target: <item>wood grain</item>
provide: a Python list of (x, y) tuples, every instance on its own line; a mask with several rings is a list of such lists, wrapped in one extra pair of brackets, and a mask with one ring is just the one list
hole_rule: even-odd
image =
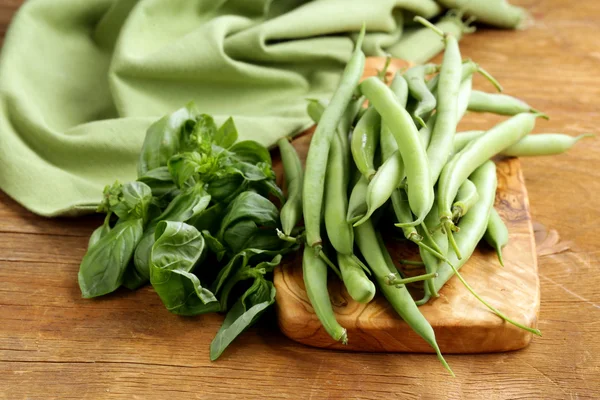
[[(208, 346), (223, 319), (216, 315), (187, 319), (168, 314), (153, 291), (146, 289), (133, 293), (122, 291), (97, 301), (81, 300), (77, 285), (78, 260), (82, 257), (88, 237), (99, 219), (51, 220), (34, 216), (0, 193), (0, 399), (262, 399), (266, 398), (299, 399), (593, 399), (600, 393), (600, 279), (599, 241), (600, 199), (600, 139), (589, 141), (560, 156), (523, 159), (521, 163), (530, 200), (532, 220), (557, 231), (564, 240), (573, 242), (570, 251), (538, 258), (541, 298), (538, 325), (544, 336), (533, 340), (529, 347), (515, 352), (477, 355), (447, 355), (457, 377), (452, 379), (431, 354), (359, 353), (316, 349), (293, 342), (280, 333), (273, 315), (247, 332), (215, 364), (209, 361)], [(479, 62), (502, 82), (506, 92), (520, 97), (551, 115), (551, 121), (539, 121), (536, 130), (570, 133), (598, 132), (600, 89), (600, 8), (596, 0), (572, 2), (561, 0), (513, 0), (531, 11), (536, 21), (528, 30), (516, 32), (484, 29), (461, 40), (461, 53)], [(464, 130), (493, 125), (499, 118), (485, 114), (469, 114), (461, 125)], [(0, 33), (4, 31), (21, 0), (0, 0)], [(479, 78), (475, 86), (485, 90), (491, 88)]]
[[(405, 323), (382, 296), (377, 296), (372, 303), (364, 305), (353, 301), (340, 281), (334, 277), (328, 281), (330, 296), (338, 322), (347, 329), (349, 341), (344, 345), (332, 339), (323, 328), (308, 300), (304, 285), (301, 265), (302, 257), (299, 252), (275, 272), (275, 283), (277, 290), (277, 312), (280, 329), (288, 337), (298, 342), (312, 346), (357, 351), (434, 352), (432, 348)], [(539, 308), (540, 294), (534, 239), (527, 194), (518, 159), (504, 159), (497, 162), (498, 187), (495, 207), (508, 226), (510, 239), (504, 251), (505, 267), (501, 268), (494, 252), (484, 244), (479, 245), (474, 255), (461, 270), (462, 275), (481, 296), (510, 317), (528, 326), (536, 326)], [(530, 343), (532, 334), (504, 322), (482, 305), (454, 276), (440, 292), (440, 297), (419, 308), (433, 328), (440, 348), (444, 354), (497, 352), (521, 349)], [(387, 247), (394, 260), (409, 259), (415, 256), (414, 246), (409, 247), (403, 242), (389, 241)]]

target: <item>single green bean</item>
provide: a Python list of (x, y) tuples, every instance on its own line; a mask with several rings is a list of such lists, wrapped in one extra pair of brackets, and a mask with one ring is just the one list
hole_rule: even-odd
[(280, 217), (283, 233), (286, 237), (290, 237), (292, 230), (302, 217), (302, 193), (303, 173), (302, 164), (296, 151), (287, 138), (283, 138), (278, 141), (278, 145), (280, 152), (284, 170), (285, 181), (287, 186), (287, 199), (280, 212)]
[(469, 76), (461, 82), (459, 89), (457, 103), (457, 121), (462, 120), (467, 111), (472, 90), (472, 76)]
[(507, 227), (495, 208), (492, 208), (488, 221), (487, 227), (484, 236), (484, 240), (492, 247), (496, 250), (499, 262), (504, 268), (504, 263), (502, 253), (502, 249), (508, 244), (509, 234)]
[(323, 113), (312, 138), (307, 157), (302, 200), (307, 242), (312, 247), (320, 247), (322, 242), (320, 230), (325, 181), (325, 172), (332, 138), (341, 119), (352, 98), (356, 87), (364, 71), (365, 56), (361, 49), (366, 27), (363, 25), (352, 56), (344, 71), (339, 85), (334, 94), (330, 103)]
[(310, 302), (318, 318), (329, 335), (337, 341), (341, 341), (344, 345), (348, 343), (347, 332), (337, 321), (330, 300), (327, 285), (327, 266), (323, 260), (315, 254), (313, 249), (306, 245), (303, 254), (303, 278), (307, 294)]
[[(385, 161), (399, 148), (394, 136), (389, 129), (386, 124), (382, 121), (381, 125), (380, 146), (383, 161)], [(390, 89), (396, 96), (397, 100), (402, 107), (406, 108), (408, 97), (408, 86), (406, 81), (400, 72), (397, 72), (390, 85)]]
[(567, 151), (571, 148), (580, 140), (587, 137), (593, 137), (596, 135), (590, 134), (584, 134), (574, 137), (562, 134), (552, 133), (538, 134), (528, 135), (515, 144), (503, 150), (501, 155), (510, 156), (533, 156), (554, 155), (563, 153)]
[(425, 65), (418, 65), (407, 70), (403, 75), (408, 87), (411, 96), (418, 101), (418, 103), (413, 115), (415, 119), (421, 126), (425, 126), (424, 117), (428, 116), (436, 107), (436, 98), (429, 90), (425, 82), (425, 75), (431, 74), (438, 71), (438, 66), (434, 64), (427, 64)]
[(469, 176), (473, 171), (492, 157), (520, 140), (533, 130), (536, 118), (541, 114), (522, 113), (498, 124), (483, 135), (468, 143), (459, 153), (455, 154), (449, 163), (444, 167), (438, 183), (437, 197), (440, 219), (444, 225), (450, 241), (454, 227), (452, 221), (452, 204), (460, 186)]
[(477, 90), (472, 90), (468, 103), (468, 110), (475, 112), (487, 112), (502, 115), (507, 115), (512, 116), (520, 113), (533, 112), (539, 112), (525, 102), (517, 98), (508, 95), (492, 93), (488, 93)]
[(366, 200), (367, 196), (367, 191), (369, 183), (367, 179), (362, 174), (360, 178), (354, 186), (351, 193), (349, 201), (347, 214), (346, 218), (347, 222), (352, 224), (362, 218), (367, 212), (368, 208)]
[(338, 253), (338, 262), (341, 272), (343, 281), (349, 295), (356, 301), (363, 304), (369, 303), (373, 298), (376, 292), (373, 282), (368, 278), (363, 270), (354, 257)]
[(433, 205), (434, 198), (427, 155), (419, 137), (419, 133), (412, 119), (406, 110), (399, 104), (395, 95), (386, 85), (376, 78), (371, 77), (363, 81), (360, 85), (361, 90), (380, 114), (390, 129), (395, 138), (404, 164), (408, 189), (409, 202), (411, 209), (418, 219), (410, 224), (417, 225), (421, 223)]
[[(575, 137), (558, 133), (541, 133), (539, 134), (529, 134), (513, 145), (503, 150), (500, 154), (506, 156), (522, 157), (529, 156), (535, 156), (556, 155), (561, 154), (569, 150), (580, 140), (587, 137), (594, 137), (594, 134), (583, 134)], [(475, 131), (477, 130), (458, 133), (455, 138), (454, 145), (454, 153), (461, 151), (469, 142), (485, 134), (485, 131)]]
[(351, 146), (350, 146), (354, 162), (359, 171), (370, 180), (376, 172), (374, 162), (375, 152), (378, 146), (381, 126), (381, 117), (373, 107), (369, 107), (365, 114), (361, 117), (352, 133)]
[[(359, 110), (359, 108), (364, 101), (364, 98), (351, 101), (337, 127), (336, 134), (340, 137), (343, 148), (344, 159), (344, 163), (349, 169), (350, 159), (348, 155), (349, 151), (349, 143), (348, 134), (351, 126)], [(313, 121), (318, 124), (323, 113), (328, 104), (322, 100), (312, 99), (308, 99), (307, 112)]]
[(468, 178), (463, 183), (459, 188), (455, 199), (452, 208), (452, 220), (456, 223), (466, 214), (479, 199), (479, 195), (475, 186)]
[(327, 164), (324, 206), (324, 217), (326, 230), (330, 243), (337, 252), (346, 255), (351, 255), (353, 252), (353, 246), (354, 240), (352, 227), (346, 220), (346, 216), (348, 208), (347, 188), (348, 186), (349, 172), (344, 164), (342, 141), (338, 135), (333, 137)]
[[(404, 176), (403, 163), (401, 157), (400, 152), (396, 151), (393, 155), (389, 157), (377, 171), (375, 175), (368, 185), (366, 197), (367, 211), (365, 215), (353, 225), (357, 226), (369, 219), (375, 211), (386, 203), (390, 198), (395, 189), (399, 187)], [(410, 225), (412, 220), (403, 222)]]
[(439, 75), (440, 76), (437, 91), (437, 103), (436, 120), (427, 149), (427, 154), (429, 161), (431, 177), (431, 182), (435, 184), (450, 154), (454, 136), (458, 122), (458, 98), (462, 74), (462, 60), (457, 38), (451, 34), (440, 31), (431, 23), (417, 16), (416, 20), (428, 26), (439, 34), (444, 38), (445, 46), (444, 55)]
[(355, 236), (357, 244), (362, 254), (373, 273), (381, 291), (388, 301), (403, 320), (418, 334), (428, 343), (432, 346), (445, 368), (453, 374), (450, 368), (444, 359), (435, 338), (435, 334), (431, 326), (418, 309), (410, 294), (405, 286), (399, 288), (392, 286), (386, 285), (386, 277), (391, 273), (396, 273), (397, 271), (380, 237), (378, 238), (373, 227), (372, 222), (369, 220), (355, 228)]
[(458, 9), (462, 11), (467, 15), (475, 17), (477, 21), (483, 23), (502, 28), (513, 29), (518, 29), (522, 27), (527, 19), (528, 15), (525, 9), (511, 5), (505, 0), (466, 1), (462, 0), (438, 0), (442, 5), (450, 9)]

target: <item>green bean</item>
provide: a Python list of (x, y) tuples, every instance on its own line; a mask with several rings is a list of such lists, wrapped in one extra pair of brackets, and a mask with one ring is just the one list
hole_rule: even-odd
[(488, 221), (486, 230), (483, 238), (488, 244), (496, 250), (499, 262), (504, 268), (504, 263), (502, 253), (502, 249), (508, 244), (509, 236), (508, 230), (504, 222), (496, 210), (492, 207)]
[(505, 0), (466, 1), (462, 0), (438, 0), (442, 5), (450, 9), (459, 9), (466, 14), (476, 18), (477, 21), (483, 23), (502, 28), (517, 29), (522, 27), (528, 16), (527, 12), (522, 8), (511, 5)]
[(503, 150), (502, 154), (506, 156), (533, 156), (554, 155), (563, 153), (567, 151), (572, 147), (580, 140), (587, 137), (593, 137), (596, 135), (590, 134), (584, 134), (574, 137), (562, 134), (552, 133), (538, 134), (528, 135), (515, 144)]
[[(386, 160), (369, 183), (367, 189), (366, 198), (367, 212), (361, 219), (354, 223), (354, 226), (358, 226), (370, 218), (375, 211), (386, 203), (389, 199), (394, 191), (400, 184), (404, 175), (403, 164), (399, 151), (397, 151)], [(404, 222), (410, 224), (413, 220)]]
[(347, 290), (352, 299), (363, 304), (369, 303), (373, 298), (376, 291), (373, 282), (368, 278), (363, 270), (354, 257), (338, 253), (338, 263), (341, 271), (342, 279)]
[(341, 341), (344, 345), (348, 343), (347, 332), (337, 321), (330, 301), (327, 285), (327, 266), (323, 260), (315, 254), (313, 249), (309, 246), (305, 246), (303, 254), (303, 278), (307, 294), (310, 302), (318, 318), (329, 335), (337, 341)]
[(408, 196), (411, 209), (418, 219), (410, 224), (417, 225), (421, 223), (433, 205), (433, 186), (431, 182), (427, 155), (419, 137), (419, 133), (412, 119), (408, 113), (398, 102), (394, 93), (378, 79), (371, 77), (363, 81), (360, 85), (361, 90), (380, 114), (390, 129), (396, 140), (404, 164), (408, 189)]
[[(347, 155), (349, 152), (349, 143), (348, 134), (351, 125), (359, 110), (359, 108), (364, 101), (365, 98), (351, 101), (345, 111), (343, 116), (338, 125), (336, 132), (337, 136), (339, 136), (342, 142), (344, 158), (344, 164), (349, 166), (350, 160)], [(323, 113), (327, 105), (327, 103), (321, 100), (313, 99), (308, 99), (307, 112), (313, 121), (318, 124)]]
[(431, 177), (431, 181), (435, 184), (442, 170), (448, 159), (454, 136), (458, 122), (458, 104), (457, 100), (461, 83), (462, 67), (462, 60), (457, 40), (455, 36), (438, 30), (434, 25), (420, 17), (416, 17), (415, 20), (422, 23), (435, 31), (443, 37), (445, 44), (444, 56), (439, 75), (440, 76), (437, 91), (437, 103), (436, 120), (427, 149), (427, 154), (429, 161)]
[(302, 193), (303, 171), (301, 162), (296, 151), (287, 138), (283, 138), (278, 141), (278, 145), (280, 152), (284, 170), (285, 180), (287, 187), (287, 199), (280, 212), (280, 217), (283, 233), (285, 237), (289, 238), (293, 229), (302, 217)]
[(352, 55), (344, 71), (339, 85), (334, 94), (330, 103), (323, 113), (313, 135), (307, 157), (304, 183), (303, 188), (303, 210), (305, 223), (307, 242), (311, 247), (319, 247), (322, 242), (320, 229), (325, 180), (325, 172), (332, 138), (343, 115), (352, 98), (355, 89), (363, 73), (365, 57), (361, 50), (362, 42), (364, 38), (365, 30), (364, 24)]
[[(448, 241), (446, 236), (442, 230), (438, 229), (429, 234), (428, 233), (434, 226), (438, 224), (439, 216), (436, 207), (433, 207), (420, 228), (419, 232), (421, 232), (426, 242), (432, 246), (435, 245), (441, 254), (446, 254), (448, 249)], [(423, 248), (420, 248), (420, 256), (424, 263), (426, 273), (436, 273), (443, 262), (440, 258), (436, 257), (430, 252)], [(420, 300), (416, 302), (418, 306), (425, 304), (431, 297), (439, 297), (438, 292), (435, 286), (433, 279), (426, 281), (424, 288), (424, 297)]]
[(369, 183), (367, 179), (362, 174), (360, 178), (354, 186), (351, 193), (349, 201), (346, 219), (347, 222), (352, 224), (362, 218), (366, 214), (368, 209), (366, 200), (367, 196), (367, 191)]
[(463, 183), (459, 188), (455, 199), (452, 208), (452, 220), (456, 223), (466, 214), (479, 199), (479, 195), (475, 186), (468, 178)]
[[(425, 226), (423, 230), (426, 241), (422, 235), (418, 233), (416, 227), (408, 227), (402, 228), (405, 238), (416, 244), (419, 248), (422, 256), (426, 253), (440, 260), (446, 260), (445, 254), (429, 234), (429, 229)], [(408, 205), (408, 200), (405, 191), (401, 189), (396, 189), (392, 195), (392, 205), (398, 222), (404, 222), (412, 220), (412, 214)], [(433, 294), (437, 296), (431, 279), (427, 279), (426, 285), (431, 289)], [(426, 269), (428, 273), (434, 273), (435, 269)]]
[[(476, 72), (483, 76), (485, 78), (500, 92), (502, 92), (502, 87), (498, 81), (490, 74), (478, 64), (469, 59), (463, 61), (461, 71), (461, 82), (463, 82), (468, 78), (472, 77), (472, 75)], [(439, 84), (439, 80), (440, 76), (438, 74), (428, 81), (427, 84), (428, 87), (432, 93), (437, 93), (437, 85)]]
[[(382, 160), (385, 161), (398, 149), (398, 145), (393, 135), (385, 123), (382, 120), (381, 126), (380, 143), (380, 147), (382, 155)], [(408, 86), (406, 81), (400, 72), (397, 72), (390, 86), (390, 90), (396, 95), (397, 100), (401, 106), (405, 108), (408, 100)]]
[[(404, 35), (395, 45), (388, 48), (387, 52), (398, 58), (418, 64), (422, 64), (434, 57), (444, 49), (444, 44), (439, 39), (436, 34), (429, 29), (425, 28), (421, 28), (410, 34)], [(453, 15), (449, 15), (442, 18), (436, 25), (437, 28), (454, 36), (459, 40), (463, 34), (472, 32), (474, 30), (463, 23), (460, 17)]]
[(421, 139), (422, 144), (426, 149), (428, 147), (430, 142), (433, 129), (434, 129), (437, 118), (437, 114), (433, 114), (427, 121), (425, 126), (420, 129), (419, 131), (419, 135)]
[(438, 193), (437, 200), (439, 211), (440, 219), (447, 233), (449, 240), (459, 259), (461, 255), (452, 237), (452, 232), (455, 228), (453, 223), (451, 206), (460, 186), (474, 170), (491, 158), (513, 144), (517, 142), (530, 132), (534, 127), (536, 118), (540, 116), (539, 114), (522, 113), (498, 124), (483, 135), (470, 142), (458, 153), (454, 155), (449, 163), (444, 167), (438, 183)]
[(469, 178), (475, 185), (480, 196), (480, 200), (473, 206), (471, 210), (465, 217), (461, 219), (459, 226), (460, 230), (456, 235), (456, 242), (466, 256), (461, 260), (454, 254), (448, 254), (449, 261), (442, 264), (437, 271), (439, 275), (433, 280), (438, 291), (454, 274), (467, 289), (474, 296), (489, 309), (501, 318), (510, 323), (520, 328), (537, 335), (541, 335), (539, 330), (525, 326), (509, 318), (479, 296), (465, 280), (459, 272), (459, 270), (467, 261), (473, 252), (477, 244), (484, 235), (487, 228), (490, 214), (493, 207), (497, 185), (497, 181), (495, 164), (491, 161), (487, 161), (477, 169)]
[(472, 90), (472, 76), (469, 76), (460, 83), (457, 102), (457, 121), (462, 120), (467, 111)]
[[(474, 204), (469, 213), (462, 218), (459, 223), (460, 231), (455, 234), (456, 238), (456, 242), (464, 256), (462, 259), (458, 259), (455, 254), (449, 252), (448, 257), (450, 261), (456, 268), (460, 268), (468, 259), (472, 254), (475, 249), (477, 244), (483, 236), (487, 227), (490, 212), (493, 207), (497, 185), (496, 167), (492, 161), (486, 161), (470, 175), (469, 180), (474, 184), (479, 195), (479, 201)], [(439, 267), (437, 271), (439, 275), (435, 280), (436, 289), (438, 290), (453, 276), (453, 270), (445, 263)]]
[[(557, 155), (565, 152), (572, 148), (577, 142), (586, 137), (594, 137), (594, 134), (583, 134), (575, 137), (558, 133), (541, 133), (537, 134), (529, 134), (513, 145), (503, 150), (500, 154), (506, 156), (520, 157), (531, 156)], [(485, 131), (465, 131), (456, 135), (454, 143), (454, 152), (456, 153), (463, 149), (469, 142), (485, 134)]]
[(396, 273), (397, 271), (380, 237), (378, 238), (375, 232), (372, 222), (369, 220), (355, 228), (355, 234), (356, 242), (362, 254), (373, 273), (381, 291), (390, 304), (403, 320), (435, 350), (439, 359), (447, 370), (453, 374), (450, 368), (442, 356), (436, 341), (434, 332), (431, 326), (418, 309), (406, 287), (404, 286), (397, 288), (386, 284), (386, 277), (391, 273)]
[(430, 114), (436, 108), (436, 98), (429, 90), (425, 82), (425, 75), (431, 74), (438, 71), (438, 66), (434, 64), (427, 64), (413, 67), (407, 70), (403, 75), (408, 87), (411, 96), (419, 102), (413, 114), (415, 119), (421, 126), (425, 126), (424, 117)]
[(340, 136), (334, 136), (331, 145), (327, 165), (324, 205), (324, 217), (326, 230), (330, 243), (337, 252), (346, 255), (351, 255), (353, 252), (353, 246), (354, 240), (352, 227), (346, 220), (348, 205), (347, 190), (349, 175), (348, 166), (344, 165), (344, 161), (342, 145)]
[(437, 276), (437, 273), (428, 273), (421, 275), (404, 278), (398, 278), (394, 273), (390, 273), (386, 279), (387, 279), (386, 283), (391, 286), (396, 286), (405, 285), (411, 283), (420, 282), (433, 279)]
[[(395, 189), (391, 196), (393, 209), (397, 220), (401, 223), (411, 222), (413, 218), (408, 202), (406, 192), (402, 189)], [(437, 257), (444, 259), (445, 257), (435, 242), (431, 247), (423, 243), (423, 236), (419, 234), (414, 226), (408, 226), (403, 228), (402, 228), (405, 238), (409, 240), (428, 251)]]
[(473, 130), (471, 131), (457, 132), (454, 138), (453, 150), (453, 154), (460, 152), (467, 144), (473, 140), (482, 136), (487, 131), (481, 130)]
[(314, 123), (318, 124), (324, 111), (327, 106), (327, 103), (321, 100), (315, 99), (307, 99), (307, 113)]
[(507, 115), (512, 116), (520, 113), (533, 112), (539, 112), (523, 101), (511, 96), (502, 94), (488, 93), (476, 90), (472, 90), (468, 103), (468, 110), (475, 112), (487, 112), (502, 115)]
[(378, 145), (380, 133), (381, 118), (378, 113), (373, 107), (369, 107), (365, 114), (361, 117), (352, 133), (351, 146), (350, 146), (355, 165), (362, 174), (370, 180), (376, 172), (374, 164), (374, 156)]

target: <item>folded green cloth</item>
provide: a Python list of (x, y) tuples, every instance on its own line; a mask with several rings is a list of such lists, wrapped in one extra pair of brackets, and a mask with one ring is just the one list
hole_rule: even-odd
[(433, 0), (313, 0), (29, 0), (17, 13), (7, 34), (0, 61), (0, 188), (33, 212), (46, 216), (73, 215), (94, 210), (101, 197), (103, 186), (116, 180), (130, 181), (136, 178), (136, 162), (147, 127), (156, 120), (194, 100), (200, 111), (213, 115), (218, 123), (232, 115), (243, 139), (253, 139), (269, 147), (280, 137), (300, 132), (311, 124), (306, 112), (306, 98), (327, 98), (335, 87), (353, 46), (352, 38), (365, 21), (369, 32), (364, 48), (368, 55), (382, 55), (401, 38), (404, 17), (407, 21), (416, 13), (430, 18), (442, 11)]

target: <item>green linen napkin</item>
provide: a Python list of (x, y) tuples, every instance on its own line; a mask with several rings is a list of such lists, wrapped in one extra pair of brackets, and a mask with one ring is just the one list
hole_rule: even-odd
[(367, 55), (383, 55), (401, 36), (404, 18), (409, 21), (415, 13), (430, 18), (442, 11), (433, 0), (412, 1), (402, 0), (228, 0), (28, 0), (17, 13), (7, 34), (0, 60), (0, 188), (31, 211), (45, 216), (72, 215), (93, 211), (101, 198), (103, 186), (116, 180), (127, 181), (136, 179), (136, 162), (147, 127), (155, 120), (193, 100), (202, 112), (214, 115), (218, 123), (233, 115), (242, 139), (253, 139), (269, 147), (280, 137), (300, 132), (312, 124), (305, 112), (307, 98), (327, 98), (335, 87), (353, 46), (352, 37), (365, 21), (370, 32), (364, 46)]

